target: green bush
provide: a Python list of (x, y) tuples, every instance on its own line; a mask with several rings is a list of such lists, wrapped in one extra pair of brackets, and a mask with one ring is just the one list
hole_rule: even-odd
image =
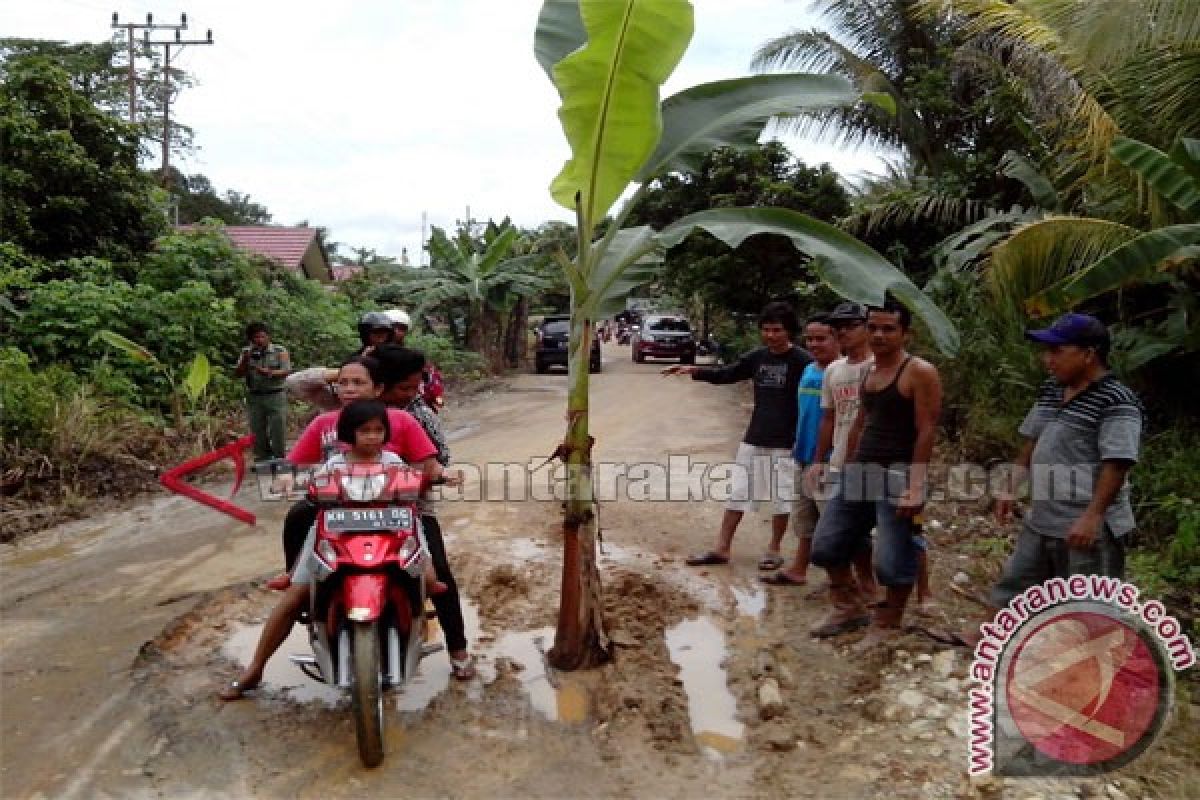
[(159, 291), (148, 285), (132, 286), (122, 281), (103, 284), (87, 281), (52, 281), (31, 289), (24, 313), (13, 325), (14, 342), (30, 355), (35, 365), (61, 364), (80, 376), (89, 376), (100, 364), (105, 364), (99, 380), (121, 400), (150, 408), (164, 404), (172, 391), (161, 371), (91, 341), (97, 331), (109, 329), (147, 348), (161, 362), (181, 373), (198, 352), (205, 354), (214, 365), (233, 361), (240, 343), (240, 332), (232, 298), (221, 298), (208, 283), (189, 282), (172, 291)]
[(405, 340), (406, 346), (422, 351), (428, 360), (436, 364), (443, 374), (444, 378), (452, 380), (470, 380), (480, 378), (486, 371), (486, 365), (482, 356), (478, 353), (456, 349), (451, 340), (445, 337), (429, 334), (410, 333)]
[(940, 280), (936, 299), (942, 309), (955, 321), (961, 336), (960, 352), (951, 360), (934, 350), (926, 337), (918, 337), (913, 349), (939, 366), (944, 391), (942, 423), (946, 438), (961, 447), (963, 457), (982, 462), (992, 458), (1012, 458), (1015, 454), (1019, 437), (1017, 429), (1035, 399), (1037, 388), (1046, 375), (1037, 362), (1036, 350), (1025, 340), (1023, 322), (994, 307), (974, 275), (947, 275)]
[(29, 357), (15, 347), (0, 347), (0, 440), (7, 444), (17, 444), (34, 449), (45, 448), (55, 435), (56, 407), (60, 400), (76, 392), (79, 385), (78, 379), (68, 370), (59, 366), (52, 366), (34, 371)]

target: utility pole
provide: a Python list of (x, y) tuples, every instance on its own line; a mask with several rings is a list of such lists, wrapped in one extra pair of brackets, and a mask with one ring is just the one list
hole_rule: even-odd
[(137, 76), (136, 69), (136, 61), (137, 57), (135, 45), (134, 30), (143, 30), (147, 36), (149, 31), (159, 29), (172, 29), (183, 30), (187, 28), (186, 14), (181, 14), (181, 21), (179, 25), (161, 24), (153, 23), (153, 13), (146, 14), (146, 23), (120, 22), (118, 12), (113, 12), (111, 19), (111, 29), (124, 28), (126, 33), (126, 41), (128, 49), (128, 64), (129, 120), (130, 124), (136, 123)]
[(169, 188), (170, 179), (169, 172), (171, 85), (170, 71), (172, 47), (182, 50), (186, 45), (210, 45), (214, 43), (211, 29), (207, 30), (206, 39), (182, 39), (182, 31), (187, 29), (187, 14), (181, 14), (181, 22), (177, 25), (156, 25), (154, 29), (174, 29), (174, 40), (160, 41), (151, 41), (149, 29), (144, 31), (143, 45), (148, 48), (160, 46), (164, 47), (164, 63), (163, 82), (164, 86), (161, 177), (164, 187)]

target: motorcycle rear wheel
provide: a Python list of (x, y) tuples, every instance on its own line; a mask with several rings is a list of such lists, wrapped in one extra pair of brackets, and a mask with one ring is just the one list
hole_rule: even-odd
[(352, 645), (352, 666), (354, 677), (351, 694), (358, 748), (363, 766), (376, 767), (382, 762), (384, 753), (383, 738), (383, 693), (378, 622), (355, 622), (351, 631)]

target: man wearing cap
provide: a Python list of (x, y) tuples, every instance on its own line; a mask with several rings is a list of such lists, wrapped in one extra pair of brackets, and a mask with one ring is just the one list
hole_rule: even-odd
[(1135, 529), (1126, 476), (1138, 459), (1144, 410), (1135, 394), (1110, 374), (1107, 361), (1110, 344), (1109, 332), (1096, 317), (1070, 312), (1057, 319), (1048, 329), (1027, 331), (1027, 338), (1043, 346), (1042, 360), (1051, 377), (1040, 387), (1036, 401), (1018, 430), (1024, 440), (1008, 490), (996, 498), (995, 511), (998, 522), (1007, 523), (1013, 515), (1015, 488), (1028, 477), (1030, 488), (1029, 507), (1013, 553), (991, 595), (991, 604), (1000, 609), (1025, 590), (1052, 578), (1084, 573), (1122, 578), (1124, 570), (1124, 537)]

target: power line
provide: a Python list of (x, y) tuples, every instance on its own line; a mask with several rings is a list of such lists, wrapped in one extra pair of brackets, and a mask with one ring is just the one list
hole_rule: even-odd
[[(134, 41), (134, 30), (143, 30), (143, 48), (164, 47), (163, 82), (164, 86), (163, 99), (162, 161), (161, 174), (163, 185), (169, 188), (170, 177), (169, 168), (170, 142), (170, 110), (172, 89), (170, 72), (172, 48), (176, 48), (177, 55), (186, 45), (214, 45), (212, 30), (208, 28), (205, 39), (182, 39), (182, 31), (188, 29), (187, 13), (182, 13), (178, 24), (154, 23), (152, 13), (147, 14), (145, 23), (119, 23), (118, 12), (113, 12), (111, 28), (125, 28), (129, 50), (129, 115), (131, 124), (136, 120), (136, 53)], [(150, 37), (153, 30), (174, 30), (174, 40), (152, 41)]]

